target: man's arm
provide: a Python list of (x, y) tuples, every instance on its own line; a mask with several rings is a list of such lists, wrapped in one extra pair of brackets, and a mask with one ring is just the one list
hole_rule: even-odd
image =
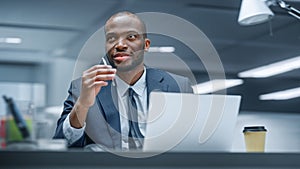
[(56, 139), (65, 139), (68, 141), (68, 145), (71, 147), (82, 147), (84, 144), (84, 137), (83, 132), (84, 134), (84, 128), (80, 129), (76, 129), (71, 127), (69, 120), (69, 115), (73, 108), (75, 103), (76, 97), (78, 97), (79, 91), (79, 89), (77, 89), (76, 85), (80, 79), (79, 79), (72, 82), (70, 87), (68, 91), (69, 94), (67, 98), (64, 103), (64, 108), (60, 118), (59, 119), (58, 118), (56, 131), (53, 138)]
[(116, 70), (117, 69), (113, 69), (110, 65), (96, 65), (83, 72), (82, 79), (80, 94), (80, 95), (70, 113), (70, 122), (71, 126), (78, 129), (83, 127), (87, 116), (87, 113), (90, 107), (94, 104), (96, 96), (100, 91), (102, 86), (106, 86), (108, 85), (107, 80), (113, 80), (115, 76)]
[[(69, 141), (69, 145), (73, 143), (77, 138), (83, 138), (83, 133), (86, 119), (89, 108), (94, 104), (96, 96), (100, 91), (101, 87), (106, 86), (107, 84), (106, 80), (111, 80), (114, 78), (116, 70), (111, 68), (111, 66), (101, 65), (95, 65), (89, 69), (84, 72), (81, 78), (81, 83), (77, 85), (75, 82), (72, 83), (70, 89), (68, 90), (69, 94), (68, 98), (64, 103), (64, 110), (60, 118), (57, 123), (57, 127), (56, 132), (54, 138), (65, 138)], [(75, 98), (79, 95), (78, 99)]]

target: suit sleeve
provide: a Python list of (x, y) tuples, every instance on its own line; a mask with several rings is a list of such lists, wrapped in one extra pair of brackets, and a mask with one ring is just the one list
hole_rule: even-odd
[[(63, 131), (63, 125), (66, 118), (73, 108), (76, 101), (76, 97), (73, 92), (77, 88), (74, 86), (74, 82), (72, 82), (70, 87), (68, 91), (68, 95), (69, 94), (67, 98), (64, 102), (64, 108), (60, 118), (58, 119), (57, 124), (56, 130), (54, 135), (53, 138), (54, 139), (66, 139), (66, 138)], [(78, 140), (71, 144), (69, 144), (69, 147), (83, 147), (84, 145), (84, 134), (83, 136), (78, 139)]]

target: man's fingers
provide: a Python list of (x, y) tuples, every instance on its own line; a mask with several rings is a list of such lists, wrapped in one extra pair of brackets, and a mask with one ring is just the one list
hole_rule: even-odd
[(82, 76), (82, 85), (83, 89), (89, 90), (95, 87), (100, 87), (109, 85), (108, 84), (107, 80), (113, 80), (115, 77), (116, 73), (116, 69), (113, 69), (111, 66), (107, 65), (96, 65), (92, 67), (84, 72)]
[(113, 67), (110, 65), (95, 65), (93, 66), (84, 72), (88, 73), (98, 69), (110, 69)]
[(109, 85), (108, 84), (108, 82), (104, 81), (96, 81), (94, 82), (87, 87), (91, 88), (97, 86), (101, 87)]
[(99, 75), (95, 76), (94, 81), (100, 81), (113, 80), (115, 78), (115, 74), (107, 74), (103, 75)]
[(96, 73), (97, 75), (102, 74), (115, 74), (116, 73), (116, 69), (111, 68), (109, 69), (98, 69), (93, 71), (93, 73)]
[(105, 81), (109, 80), (113, 80), (115, 78), (115, 74), (108, 74), (104, 75), (98, 75), (90, 79), (86, 79), (83, 81), (83, 85), (86, 86), (93, 86), (94, 83), (101, 84), (100, 82), (104, 82), (106, 83)]
[(116, 69), (108, 68), (110, 69), (97, 69), (90, 72), (86, 72), (82, 75), (87, 78), (91, 78), (98, 75), (105, 74), (114, 74), (116, 73)]

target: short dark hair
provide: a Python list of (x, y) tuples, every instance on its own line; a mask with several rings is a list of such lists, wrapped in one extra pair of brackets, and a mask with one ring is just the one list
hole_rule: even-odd
[[(121, 16), (131, 16), (139, 20), (142, 26), (143, 36), (143, 38), (147, 38), (147, 34), (146, 25), (145, 23), (140, 17), (133, 13), (128, 11), (121, 11), (123, 12), (119, 12), (113, 15), (107, 20), (105, 25), (106, 25), (108, 21), (116, 17)], [(106, 33), (106, 28), (105, 31)]]

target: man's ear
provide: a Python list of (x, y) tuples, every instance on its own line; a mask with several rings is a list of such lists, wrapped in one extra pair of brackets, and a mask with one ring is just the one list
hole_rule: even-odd
[(151, 43), (150, 39), (146, 38), (144, 42), (144, 50), (147, 51), (148, 51), (148, 50), (150, 47), (150, 43)]

